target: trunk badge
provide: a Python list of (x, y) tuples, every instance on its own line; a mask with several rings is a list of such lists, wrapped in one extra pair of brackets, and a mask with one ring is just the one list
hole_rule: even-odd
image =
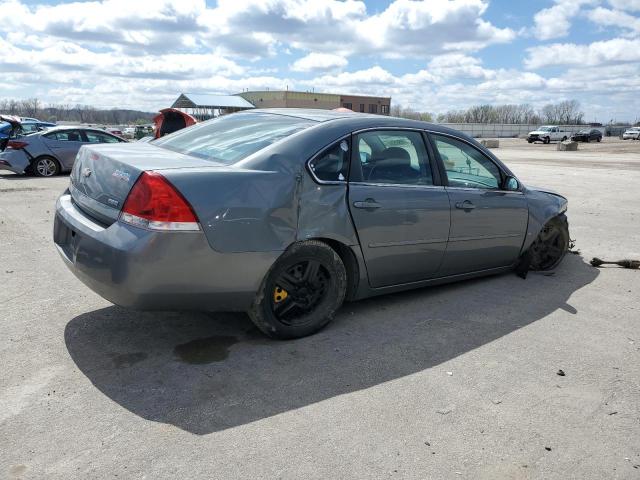
[(92, 172), (89, 168), (85, 168), (84, 170), (83, 168), (82, 175), (84, 177), (89, 177), (92, 173)]

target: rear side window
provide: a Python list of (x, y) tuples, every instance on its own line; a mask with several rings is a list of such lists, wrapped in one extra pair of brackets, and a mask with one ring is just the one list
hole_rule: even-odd
[(428, 155), (425, 146), (421, 133), (413, 131), (388, 130), (390, 131), (370, 131), (358, 135), (354, 144), (358, 149), (356, 156), (360, 161), (363, 181), (368, 183), (408, 185), (433, 185), (433, 178)]
[(233, 164), (266, 147), (295, 133), (315, 125), (317, 122), (290, 116), (261, 113), (241, 113), (227, 115), (181, 130), (154, 141), (154, 145), (185, 154), (226, 164)]
[(321, 181), (328, 181), (332, 182), (339, 181), (344, 181), (348, 178), (349, 160), (349, 142), (345, 139), (331, 146), (311, 160), (309, 163), (309, 167), (317, 179)]
[(80, 142), (82, 141), (82, 137), (79, 130), (67, 130), (63, 131), (50, 132), (44, 135), (45, 138), (53, 140), (62, 141), (67, 141)]

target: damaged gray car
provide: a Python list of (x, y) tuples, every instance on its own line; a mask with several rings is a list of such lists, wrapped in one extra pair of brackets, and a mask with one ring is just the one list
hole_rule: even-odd
[(245, 311), (265, 334), (277, 338), (295, 338), (315, 333), (329, 322), (344, 301), (509, 271), (543, 270), (556, 268), (568, 250), (567, 199), (557, 194), (525, 186), (490, 151), (462, 133), (434, 124), (383, 116), (313, 110), (275, 109), (235, 113), (199, 124), (150, 143), (83, 146), (74, 165), (68, 190), (58, 199), (53, 239), (63, 260), (81, 281), (112, 303), (137, 309)]

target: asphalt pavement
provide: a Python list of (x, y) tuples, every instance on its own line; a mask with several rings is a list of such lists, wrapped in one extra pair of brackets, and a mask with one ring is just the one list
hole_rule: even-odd
[(510, 274), (385, 296), (345, 305), (333, 324), (315, 336), (281, 343), (263, 338), (244, 314), (139, 313), (111, 305), (76, 280), (60, 259), (51, 241), (55, 198), (68, 186), (68, 175), (47, 179), (0, 174), (0, 478), (66, 479), (77, 478), (188, 479), (237, 478), (330, 479), (374, 478), (457, 479), (539, 478), (550, 479), (640, 479), (640, 271), (589, 266), (592, 256), (609, 259), (640, 258), (640, 144), (606, 139), (603, 144), (582, 146), (580, 152), (557, 152), (554, 145), (529, 145), (524, 141), (506, 140), (496, 152), (525, 183), (552, 187), (569, 197), (568, 218), (576, 249), (553, 274), (530, 274), (526, 280)]

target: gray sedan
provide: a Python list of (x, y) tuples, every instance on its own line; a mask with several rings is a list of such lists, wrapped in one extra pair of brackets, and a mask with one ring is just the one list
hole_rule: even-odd
[(514, 270), (524, 275), (529, 268), (541, 270), (556, 268), (568, 249), (567, 200), (559, 194), (523, 185), (505, 165), (479, 143), (457, 131), (427, 123), (383, 116), (313, 110), (273, 109), (236, 113), (205, 122), (149, 143), (90, 146), (81, 149), (72, 172), (70, 187), (57, 201), (54, 240), (61, 257), (75, 275), (96, 292), (116, 304), (139, 309), (245, 310), (265, 334), (278, 338), (293, 338), (311, 334), (328, 324), (344, 300), (355, 300), (376, 295)]
[(83, 145), (105, 143), (119, 143), (127, 141), (102, 130), (79, 127), (56, 127), (44, 131), (9, 139), (5, 150), (0, 153), (0, 169), (10, 170), (16, 173), (32, 173), (37, 176), (49, 177), (71, 169), (79, 150)]

